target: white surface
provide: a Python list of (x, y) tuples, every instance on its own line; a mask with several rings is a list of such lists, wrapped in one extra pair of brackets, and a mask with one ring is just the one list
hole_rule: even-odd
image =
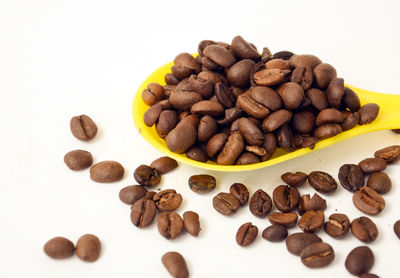
[[(267, 220), (254, 217), (245, 206), (235, 216), (223, 217), (212, 208), (211, 200), (216, 193), (227, 190), (233, 182), (244, 182), (252, 193), (261, 187), (269, 193), (281, 182), (279, 176), (286, 171), (327, 171), (336, 177), (342, 163), (354, 163), (371, 156), (377, 148), (400, 143), (400, 136), (386, 131), (361, 136), (297, 159), (258, 171), (241, 173), (221, 173), (205, 171), (182, 165), (176, 171), (164, 176), (158, 188), (174, 188), (183, 195), (184, 201), (178, 212), (193, 210), (200, 214), (202, 230), (198, 239), (184, 233), (179, 239), (168, 241), (159, 235), (155, 221), (149, 228), (139, 229), (130, 224), (130, 208), (119, 201), (118, 193), (121, 188), (134, 183), (133, 172), (140, 163), (149, 163), (161, 155), (136, 133), (131, 118), (131, 100), (141, 81), (155, 68), (171, 60), (180, 52), (194, 52), (202, 38), (229, 42), (238, 33), (261, 49), (265, 45), (273, 51), (288, 49), (298, 53), (313, 53), (334, 66), (347, 83), (366, 89), (399, 94), (400, 36), (399, 1), (233, 1), (183, 1), (179, 4), (172, 1), (59, 1), (55, 0), (21, 1), (1, 0), (0, 7), (0, 74), (2, 145), (0, 165), (0, 210), (1, 228), (0, 277), (169, 277), (159, 258), (168, 250), (178, 250), (186, 259), (192, 277), (293, 277), (350, 277), (344, 267), (345, 257), (352, 248), (363, 244), (350, 234), (344, 240), (334, 240), (321, 231), (317, 234), (334, 247), (337, 257), (329, 267), (319, 270), (310, 270), (303, 266), (298, 258), (288, 253), (284, 243), (270, 243), (261, 238), (261, 233), (269, 224)], [(395, 272), (400, 241), (393, 235), (393, 223), (400, 218), (399, 196), (400, 165), (396, 164), (385, 171), (393, 178), (393, 190), (384, 196), (387, 208), (378, 216), (370, 218), (379, 225), (379, 238), (370, 246), (377, 256), (372, 272), (385, 277), (399, 277)], [(112, 158), (120, 162), (127, 168), (124, 180), (113, 184), (98, 184), (90, 181), (88, 170), (73, 173), (63, 163), (64, 153), (77, 148), (86, 149), (93, 154), (96, 162)], [(43, 253), (42, 248), (47, 239), (60, 235), (75, 241), (85, 233), (97, 234), (103, 243), (103, 253), (96, 263), (84, 263), (75, 257), (61, 261), (52, 260)], [(90, 115), (99, 126), (99, 134), (91, 143), (77, 141), (69, 132), (69, 121), (72, 116), (83, 113)], [(325, 197), (328, 202), (327, 217), (334, 212), (345, 212), (351, 219), (363, 215), (351, 203), (351, 194), (340, 187), (334, 195)], [(201, 196), (190, 191), (187, 185), (188, 176), (200, 173), (210, 173), (218, 179), (218, 188), (211, 193)], [(239, 247), (234, 240), (239, 226), (249, 220), (259, 227), (258, 239), (248, 248)], [(312, 188), (307, 185), (300, 188), (301, 193), (313, 193)]]

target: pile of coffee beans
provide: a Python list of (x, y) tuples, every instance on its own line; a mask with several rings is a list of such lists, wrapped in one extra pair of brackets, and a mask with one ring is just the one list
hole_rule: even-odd
[(368, 124), (376, 118), (379, 112), (379, 106), (371, 102), (361, 107), (359, 98), (353, 90), (344, 86), (344, 78), (338, 78), (335, 68), (329, 64), (323, 63), (317, 56), (306, 54), (294, 54), (289, 51), (281, 51), (273, 54), (265, 47), (260, 55), (255, 46), (237, 35), (230, 44), (208, 40), (201, 41), (198, 46), (198, 56), (194, 57), (188, 53), (182, 53), (176, 56), (170, 73), (165, 74), (166, 85), (151, 82), (142, 93), (142, 99), (150, 107), (144, 115), (144, 123), (150, 127), (154, 125), (158, 135), (165, 140), (169, 150), (178, 153), (185, 153), (188, 158), (202, 162), (210, 160), (222, 165), (243, 164), (251, 164), (270, 159), (278, 147), (288, 152), (305, 147), (313, 148), (319, 140), (334, 136), (358, 125)]

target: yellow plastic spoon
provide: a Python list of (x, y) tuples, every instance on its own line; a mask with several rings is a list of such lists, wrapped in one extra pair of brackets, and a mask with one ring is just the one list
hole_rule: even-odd
[(141, 85), (135, 94), (132, 107), (133, 120), (139, 132), (143, 137), (147, 141), (158, 150), (167, 155), (179, 161), (196, 167), (218, 171), (248, 171), (262, 168), (292, 159), (319, 149), (321, 149), (344, 140), (353, 137), (366, 133), (380, 130), (400, 128), (400, 95), (385, 94), (373, 92), (347, 85), (356, 92), (360, 99), (362, 105), (366, 103), (377, 103), (380, 107), (380, 111), (378, 116), (371, 124), (363, 125), (358, 125), (352, 129), (341, 133), (333, 137), (319, 141), (313, 150), (306, 148), (299, 149), (293, 152), (288, 153), (281, 151), (277, 151), (271, 159), (267, 161), (254, 164), (244, 165), (218, 165), (212, 162), (204, 163), (187, 158), (184, 154), (179, 154), (171, 152), (166, 145), (165, 141), (158, 136), (155, 130), (154, 126), (150, 128), (144, 124), (143, 115), (149, 107), (142, 101), (141, 93), (149, 83), (154, 82), (165, 84), (164, 75), (169, 72), (173, 63), (170, 62), (151, 73)]

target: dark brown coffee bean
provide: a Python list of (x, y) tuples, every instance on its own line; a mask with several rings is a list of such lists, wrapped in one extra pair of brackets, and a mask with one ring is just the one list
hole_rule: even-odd
[(214, 45), (218, 44), (214, 41), (210, 40), (204, 40), (200, 42), (198, 46), (198, 52), (200, 57), (202, 57), (204, 55), (203, 52), (204, 48), (205, 48), (210, 45)]
[(184, 226), (186, 230), (187, 231), (192, 235), (196, 237), (198, 236), (201, 229), (200, 226), (199, 216), (196, 212), (190, 211), (186, 211), (183, 215)]
[(329, 123), (340, 123), (343, 121), (344, 117), (342, 113), (338, 110), (334, 108), (327, 108), (329, 109), (325, 109), (319, 112), (316, 119), (316, 125), (319, 126)]
[(209, 45), (203, 49), (203, 55), (210, 59), (217, 64), (223, 67), (227, 68), (234, 64), (236, 60), (234, 56), (230, 51), (223, 47), (219, 45)]
[(171, 158), (167, 156), (163, 156), (153, 161), (149, 166), (159, 171), (160, 174), (165, 174), (173, 170), (178, 167), (178, 164), (176, 160)]
[(208, 100), (202, 100), (192, 105), (191, 110), (190, 110), (192, 114), (211, 115), (210, 116), (216, 117), (223, 114), (224, 113), (224, 109), (222, 105), (220, 103)]
[[(190, 86), (190, 83), (189, 78), (183, 78), (185, 79), (181, 80), (175, 88), (174, 93), (191, 92), (193, 91)], [(173, 94), (170, 94), (170, 98), (172, 95)], [(188, 110), (187, 108), (186, 110)]]
[(174, 239), (180, 235), (182, 233), (184, 224), (182, 218), (175, 212), (164, 212), (159, 215), (157, 219), (157, 223), (158, 229), (161, 235), (168, 239)]
[(157, 208), (162, 212), (166, 211), (170, 211), (174, 210), (178, 208), (182, 202), (182, 196), (173, 189), (167, 189), (159, 192), (154, 195), (153, 200), (156, 204)]
[(248, 118), (240, 118), (238, 122), (239, 130), (244, 139), (251, 145), (257, 145), (259, 146), (263, 144), (264, 140), (264, 136), (258, 127)]
[(138, 200), (144, 197), (148, 191), (147, 190), (147, 189), (142, 186), (138, 185), (133, 185), (125, 187), (124, 188), (120, 190), (119, 195), (120, 200), (124, 203), (132, 205), (133, 204)]
[(287, 83), (283, 83), (279, 88), (278, 86), (277, 92), (281, 98), (283, 102), (284, 107), (287, 109), (292, 110), (297, 109), (300, 105), (304, 98), (304, 93), (302, 88), (299, 84), (292, 82), (285, 82)]
[(249, 196), (249, 192), (247, 188), (244, 184), (240, 183), (235, 183), (230, 186), (230, 194), (237, 198), (242, 206), (246, 204), (248, 202)]
[(325, 218), (324, 219), (324, 215), (323, 211), (319, 211), (307, 210), (303, 215), (300, 220), (299, 219), (298, 226), (305, 232), (315, 232), (319, 230), (323, 227)]
[(311, 88), (305, 92), (306, 97), (309, 99), (314, 107), (321, 111), (322, 110), (327, 109), (329, 106), (327, 98), (324, 92), (320, 90), (315, 88)]
[(362, 274), (358, 277), (361, 278), (379, 278), (379, 276), (374, 274), (369, 273), (366, 273)]
[(272, 113), (263, 120), (262, 124), (262, 128), (263, 132), (271, 132), (288, 123), (292, 117), (292, 112), (289, 111), (284, 109), (282, 109)]
[(388, 163), (394, 162), (400, 158), (400, 145), (395, 145), (387, 147), (386, 147), (377, 151), (374, 153), (374, 157), (383, 159)]
[(289, 81), (299, 84), (302, 88), (304, 90), (306, 90), (310, 88), (313, 82), (313, 72), (309, 67), (299, 66), (294, 69), (291, 76), (291, 80)]
[(373, 221), (367, 217), (361, 217), (354, 219), (351, 223), (351, 231), (353, 235), (361, 241), (367, 243), (374, 241), (377, 237), (379, 233), (377, 227)]
[(181, 53), (177, 55), (174, 60), (174, 65), (180, 66), (184, 66), (189, 68), (193, 70), (197, 73), (199, 73), (201, 68), (197, 61), (195, 59), (191, 54), (187, 53)]
[(345, 266), (348, 271), (352, 274), (356, 276), (365, 273), (369, 272), (372, 267), (374, 263), (374, 256), (372, 251), (369, 247), (365, 246), (361, 246), (353, 249), (348, 255), (345, 262)]
[(71, 119), (70, 124), (70, 129), (73, 136), (80, 140), (84, 141), (88, 141), (92, 139), (96, 136), (98, 130), (97, 126), (94, 122), (89, 116), (85, 115), (81, 115), (79, 116), (75, 116)]
[(359, 190), (354, 193), (353, 198), (353, 203), (357, 209), (358, 208), (361, 211), (369, 215), (375, 215), (381, 212), (385, 207), (385, 202), (382, 196), (379, 195), (376, 191), (371, 188), (367, 187), (361, 187)]
[(115, 161), (103, 161), (93, 165), (90, 169), (90, 177), (93, 181), (98, 182), (105, 183), (114, 182), (118, 181), (122, 179), (124, 174), (124, 170), (123, 166), (119, 163)]
[(212, 96), (214, 91), (214, 83), (210, 80), (203, 79), (200, 77), (193, 74), (192, 74), (189, 79), (189, 83), (192, 90), (200, 94), (205, 98), (208, 98)]
[(181, 254), (177, 252), (166, 252), (162, 257), (162, 262), (165, 267), (171, 276), (175, 278), (188, 278), (189, 276), (189, 272), (185, 261)]
[(326, 200), (321, 197), (316, 193), (315, 193), (311, 199), (309, 194), (303, 195), (301, 197), (299, 203), (298, 211), (300, 215), (302, 215), (307, 211), (312, 210), (317, 211), (321, 211), (325, 210), (327, 206), (326, 204)]
[(175, 66), (171, 66), (171, 71), (174, 76), (179, 80), (183, 80), (183, 79), (187, 78), (194, 73), (193, 69), (187, 67), (182, 65), (173, 65)]
[(84, 261), (88, 262), (92, 262), (96, 261), (99, 257), (101, 252), (101, 243), (98, 237), (94, 235), (91, 234), (87, 234), (82, 236), (78, 239), (76, 246), (76, 253), (77, 257)]
[(166, 143), (168, 148), (173, 152), (179, 153), (183, 153), (192, 146), (195, 142), (197, 138), (197, 128), (193, 124), (188, 121), (184, 121), (182, 120), (174, 129), (169, 132), (166, 138)]
[(302, 55), (292, 55), (290, 58), (290, 62), (293, 68), (294, 67), (295, 68), (301, 66), (308, 67), (312, 69), (313, 69), (322, 62), (321, 61), (318, 57), (308, 54), (304, 54)]
[(144, 114), (143, 119), (145, 124), (149, 127), (153, 126), (158, 120), (160, 115), (162, 111), (162, 109), (161, 105), (154, 104), (154, 105), (149, 108)]
[(229, 136), (223, 133), (218, 133), (211, 137), (207, 144), (207, 153), (209, 157), (213, 157), (219, 153), (221, 151), (225, 144)]
[(186, 157), (193, 160), (205, 163), (208, 161), (208, 156), (205, 150), (200, 146), (195, 145), (188, 149), (185, 154), (186, 154)]
[(358, 165), (352, 164), (344, 164), (344, 165), (340, 167), (338, 177), (341, 184), (346, 190), (353, 192), (357, 191), (360, 187), (364, 186), (364, 174), (360, 167)]
[(135, 226), (140, 227), (144, 227), (150, 225), (153, 220), (155, 216), (156, 212), (156, 205), (154, 201), (145, 199), (141, 199), (137, 201), (136, 201), (131, 208), (131, 221)]
[(299, 133), (311, 133), (314, 129), (316, 121), (316, 118), (313, 113), (310, 112), (306, 110), (305, 110), (294, 113), (291, 121), (291, 125), (293, 129)]
[(397, 134), (400, 134), (400, 129), (391, 129), (391, 131)]
[(275, 68), (283, 70), (290, 70), (290, 65), (288, 61), (287, 60), (279, 59), (272, 59), (265, 63), (265, 65), (267, 69)]
[(237, 103), (243, 111), (244, 111), (249, 115), (258, 119), (262, 119), (266, 117), (270, 112), (269, 109), (254, 100), (247, 94), (241, 94), (237, 99)]
[(386, 173), (382, 172), (373, 172), (369, 177), (367, 183), (367, 187), (369, 187), (373, 189), (378, 193), (380, 194), (384, 194), (390, 191), (391, 187), (391, 180), (389, 176)]
[(360, 114), (360, 120), (359, 124), (361, 125), (368, 124), (375, 120), (379, 113), (379, 111), (380, 107), (377, 104), (373, 103), (369, 103), (364, 105), (358, 111)]
[(176, 126), (178, 122), (178, 117), (176, 112), (171, 110), (165, 110), (161, 112), (155, 127), (157, 133), (161, 138), (165, 138), (171, 130), (173, 130)]
[[(171, 73), (167, 73), (166, 75), (165, 73), (164, 79), (167, 85), (177, 85), (179, 83), (179, 79), (178, 79)], [(165, 91), (165, 88), (164, 89)]]
[(228, 193), (220, 192), (213, 199), (213, 207), (220, 213), (224, 215), (230, 215), (236, 212), (240, 206), (240, 202), (232, 194)]
[(324, 267), (330, 264), (334, 259), (334, 250), (329, 244), (321, 242), (317, 242), (310, 245), (304, 248), (300, 254), (301, 260), (304, 265), (310, 268), (319, 268)]
[[(257, 163), (261, 161), (261, 159), (255, 154), (254, 153), (245, 151), (240, 155), (235, 164), (236, 165), (244, 165)], [(246, 148), (251, 147), (253, 146), (247, 146), (246, 147)], [(264, 152), (264, 156), (266, 153), (267, 152)], [(254, 147), (258, 147), (256, 146), (254, 146)], [(259, 146), (258, 148), (260, 148)]]
[(251, 70), (255, 64), (252, 60), (248, 59), (244, 59), (234, 64), (228, 69), (227, 73), (227, 77), (230, 83), (231, 84), (238, 87), (244, 87), (248, 85), (250, 81), (250, 74)]
[(262, 237), (267, 240), (271, 242), (278, 242), (282, 241), (288, 236), (288, 232), (286, 228), (284, 226), (278, 225), (272, 225), (263, 230)]
[(344, 90), (344, 94), (342, 100), (343, 104), (353, 112), (357, 112), (360, 108), (360, 101), (356, 93), (351, 89), (347, 87), (345, 87)]
[(145, 103), (150, 106), (154, 105), (157, 102), (163, 98), (165, 94), (164, 89), (160, 84), (156, 83), (151, 83), (147, 85), (147, 88), (142, 91), (142, 98)]
[(344, 118), (341, 124), (341, 127), (343, 131), (345, 131), (351, 129), (357, 125), (359, 125), (358, 124), (360, 120), (360, 114), (357, 112), (352, 113), (347, 111), (345, 111), (344, 116)]
[(244, 142), (242, 137), (240, 133), (238, 132), (234, 132), (229, 136), (225, 145), (221, 152), (219, 154), (217, 158), (217, 164), (222, 165), (232, 165), (234, 164), (236, 160), (242, 152), (244, 148)]
[(90, 152), (83, 150), (75, 150), (68, 152), (64, 157), (64, 163), (72, 170), (81, 170), (87, 168), (91, 166), (93, 162), (93, 158)]
[(265, 134), (264, 135), (264, 142), (263, 147), (267, 152), (269, 156), (273, 156), (272, 155), (275, 151), (277, 147), (277, 141), (276, 136), (272, 133), (267, 133)]
[(141, 165), (135, 169), (134, 176), (135, 179), (140, 185), (145, 186), (151, 187), (156, 185), (159, 184), (159, 183), (161, 179), (161, 175), (159, 171), (154, 168), (151, 167), (146, 165)]
[(74, 253), (75, 248), (73, 243), (68, 239), (63, 237), (55, 237), (50, 240), (45, 244), (43, 249), (46, 254), (50, 257), (54, 259), (64, 259), (72, 256)]
[(203, 174), (201, 175), (194, 175), (190, 177), (188, 183), (191, 190), (195, 192), (200, 194), (205, 193), (212, 191), (215, 187), (216, 185), (216, 181), (214, 177), (210, 175)]
[(297, 189), (293, 187), (289, 186), (281, 185), (277, 187), (276, 187), (273, 192), (273, 200), (276, 207), (278, 209), (283, 212), (288, 212), (294, 209), (298, 204), (300, 199), (300, 195)]
[(299, 134), (295, 134), (297, 135), (293, 136), (293, 144), (295, 148), (308, 148), (313, 149), (315, 148), (315, 144), (319, 141), (318, 140), (317, 138), (306, 134), (305, 135)]
[(237, 232), (236, 237), (236, 241), (239, 245), (244, 247), (249, 245), (252, 243), (253, 243), (257, 236), (258, 232), (258, 228), (250, 223), (252, 222), (248, 222), (242, 225), (241, 225)]
[(322, 242), (321, 238), (320, 238), (316, 235), (312, 233), (305, 233), (301, 232), (299, 233), (295, 233), (290, 235), (286, 240), (286, 246), (289, 252), (295, 255), (299, 256), (305, 247), (306, 247), (314, 243), (321, 242)]
[(307, 179), (308, 175), (302, 172), (290, 173), (292, 172), (288, 172), (282, 175), (281, 174), (281, 179), (287, 184), (291, 186), (297, 187), (303, 185)]
[(318, 127), (314, 132), (314, 136), (320, 139), (324, 139), (335, 136), (336, 135), (342, 132), (342, 129), (340, 125), (339, 124), (335, 124), (329, 123), (331, 124), (325, 124)]
[(272, 111), (275, 111), (281, 108), (282, 104), (282, 101), (278, 94), (272, 89), (268, 87), (261, 86), (257, 86), (250, 89), (249, 96), (256, 102), (261, 104), (267, 108)]
[(189, 111), (194, 104), (202, 100), (203, 99), (202, 95), (196, 92), (186, 91), (174, 91), (170, 96), (169, 100), (172, 106), (176, 108), (177, 109), (184, 111)]
[(325, 172), (319, 171), (312, 171), (308, 176), (308, 181), (311, 186), (317, 191), (321, 193), (329, 193), (335, 191), (337, 188), (337, 184), (335, 180), (332, 176)]
[(277, 58), (285, 60), (289, 60), (294, 54), (292, 52), (288, 51), (281, 51), (274, 53), (272, 57), (273, 59)]
[(234, 37), (231, 44), (231, 48), (234, 55), (240, 59), (248, 59), (255, 60), (259, 58), (260, 56), (258, 53), (256, 48), (251, 44), (246, 41), (240, 36), (235, 36), (237, 37)]
[(380, 158), (368, 158), (363, 160), (358, 164), (364, 173), (369, 174), (375, 172), (379, 172), (384, 170), (385, 168), (386, 170), (387, 163), (384, 159)]
[(290, 71), (288, 70), (283, 70), (275, 68), (270, 68), (272, 69), (263, 69), (254, 73), (253, 77), (256, 84), (256, 85), (261, 86), (271, 86), (279, 84), (283, 81), (285, 77)]
[(396, 221), (393, 227), (395, 233), (398, 238), (400, 239), (400, 220), (399, 220), (397, 221)]
[(229, 87), (225, 84), (221, 82), (219, 82), (215, 84), (215, 95), (219, 103), (223, 105), (226, 108), (232, 108), (235, 104), (235, 97)]
[(344, 82), (343, 78), (339, 78), (332, 80), (329, 84), (326, 92), (328, 103), (329, 101), (330, 106), (337, 108), (340, 106), (341, 101), (344, 94)]
[(264, 217), (271, 211), (272, 205), (272, 201), (270, 197), (266, 192), (261, 189), (258, 189), (252, 196), (250, 200), (249, 207), (250, 210), (253, 215), (260, 217)]
[(329, 216), (329, 220), (324, 224), (324, 229), (327, 234), (334, 238), (338, 238), (343, 236), (347, 234), (350, 228), (350, 221), (348, 217), (344, 214), (342, 214), (337, 213)]
[(281, 225), (287, 228), (295, 226), (295, 225), (297, 221), (298, 217), (296, 213), (285, 213), (275, 212), (271, 212), (268, 217), (268, 218), (272, 225), (273, 224)]
[(337, 78), (337, 73), (334, 67), (329, 64), (325, 63), (322, 63), (318, 65), (313, 69), (314, 83), (321, 89), (325, 89), (331, 81)]

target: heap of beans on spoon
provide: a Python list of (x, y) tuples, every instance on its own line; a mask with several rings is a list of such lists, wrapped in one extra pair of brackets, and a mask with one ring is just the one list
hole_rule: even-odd
[(268, 160), (273, 156), (276, 149), (280, 148), (287, 152), (306, 147), (313, 149), (318, 140), (331, 137), (356, 126), (371, 123), (379, 114), (379, 106), (371, 102), (361, 107), (359, 98), (353, 90), (344, 86), (344, 78), (339, 78), (334, 67), (313, 55), (295, 54), (289, 51), (281, 51), (274, 54), (265, 46), (260, 54), (254, 45), (246, 41), (240, 36), (235, 36), (230, 44), (208, 40), (200, 41), (198, 48), (198, 55), (195, 59), (190, 53), (182, 53), (176, 56), (170, 73), (165, 74), (166, 85), (151, 82), (142, 92), (142, 100), (151, 107), (144, 113), (144, 123), (150, 127), (154, 125), (158, 135), (165, 140), (168, 148), (175, 153), (185, 153), (188, 158), (203, 162), (210, 160), (222, 165), (250, 164)]

